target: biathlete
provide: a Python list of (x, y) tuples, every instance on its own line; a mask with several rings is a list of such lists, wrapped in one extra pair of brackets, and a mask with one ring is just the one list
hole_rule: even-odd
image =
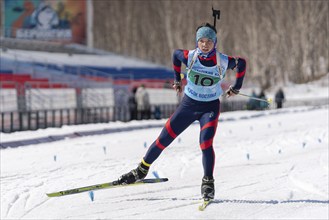
[(145, 178), (152, 163), (157, 159), (164, 149), (171, 144), (173, 140), (195, 121), (199, 121), (201, 127), (199, 140), (202, 153), (202, 159), (204, 174), (201, 185), (201, 195), (206, 200), (213, 199), (215, 195), (214, 178), (213, 171), (214, 173), (215, 155), (213, 145), (213, 141), (216, 131), (220, 110), (220, 103), (219, 98), (223, 93), (221, 85), (226, 73), (227, 69), (236, 70), (236, 77), (235, 84), (230, 86), (228, 90), (225, 92), (228, 97), (238, 94), (243, 82), (246, 70), (246, 63), (245, 59), (232, 57), (221, 53), (216, 50), (217, 38), (216, 36), (217, 32), (214, 26), (207, 23), (198, 27), (196, 31), (196, 49), (192, 50), (175, 50), (173, 56), (173, 66), (175, 77), (173, 87), (178, 93), (182, 92), (181, 71), (181, 64), (184, 63), (187, 68), (186, 78), (187, 82), (184, 89), (184, 96), (181, 102), (175, 111), (166, 123), (159, 136), (150, 146), (146, 154), (141, 161), (137, 168), (121, 176), (118, 180), (118, 184), (129, 184), (141, 179)]

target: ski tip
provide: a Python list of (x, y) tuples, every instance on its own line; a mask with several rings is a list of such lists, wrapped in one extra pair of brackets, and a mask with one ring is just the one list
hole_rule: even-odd
[(209, 204), (214, 200), (211, 199), (207, 199), (202, 201), (204, 202), (200, 205), (199, 204), (198, 210), (200, 211), (204, 211)]
[(62, 195), (58, 193), (57, 193), (47, 193), (45, 194), (49, 197), (57, 197)]

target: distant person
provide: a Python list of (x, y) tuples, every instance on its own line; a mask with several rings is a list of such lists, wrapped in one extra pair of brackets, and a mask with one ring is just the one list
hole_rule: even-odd
[[(259, 102), (259, 110), (263, 110), (267, 108), (268, 107), (268, 103), (266, 102), (261, 102), (263, 101)], [(263, 88), (258, 96), (258, 98), (262, 99), (267, 100), (267, 98), (265, 94), (265, 90), (264, 92)]]
[(161, 120), (161, 111), (160, 106), (155, 106), (154, 113), (153, 114), (155, 119), (159, 120), (160, 118)]
[(135, 98), (136, 90), (137, 92), (137, 87), (134, 87), (132, 90), (130, 95), (128, 99), (128, 103), (130, 115), (130, 120), (137, 120), (137, 103)]
[(278, 88), (280, 89), (276, 92), (275, 97), (275, 101), (278, 109), (283, 107), (283, 103), (285, 100), (284, 92), (283, 92), (282, 88)]
[(213, 146), (213, 140), (216, 132), (220, 110), (220, 102), (219, 97), (224, 93), (221, 88), (221, 84), (228, 69), (236, 70), (236, 77), (235, 84), (230, 86), (225, 93), (228, 98), (238, 94), (243, 82), (246, 69), (246, 63), (245, 59), (228, 56), (217, 51), (216, 47), (217, 39), (215, 27), (207, 23), (198, 27), (196, 33), (196, 42), (197, 48), (190, 50), (184, 50), (178, 49), (173, 52), (173, 64), (175, 76), (175, 80), (173, 86), (177, 93), (182, 93), (181, 67), (182, 63), (188, 68), (186, 77), (187, 83), (184, 89), (184, 95), (178, 107), (168, 120), (157, 139), (151, 144), (146, 154), (142, 159), (138, 167), (123, 175), (118, 179), (117, 184), (129, 184), (145, 178), (151, 165), (160, 155), (174, 140), (179, 135), (193, 123), (198, 120), (200, 124), (200, 135), (196, 137), (199, 141), (202, 154), (203, 176), (201, 183), (201, 193), (202, 197), (205, 201), (213, 199), (215, 195), (214, 176), (215, 154)]
[(257, 109), (258, 101), (252, 98), (256, 98), (258, 97), (255, 91), (256, 90), (252, 90), (251, 98), (249, 100), (247, 104), (247, 109), (250, 110), (255, 110)]
[(172, 85), (168, 79), (164, 84), (163, 87), (165, 89), (172, 89)]
[(137, 103), (137, 113), (138, 111), (137, 118), (138, 120), (149, 119), (150, 119), (150, 113), (151, 115), (150, 106), (150, 101), (148, 92), (146, 90), (144, 85), (142, 84), (137, 90), (135, 95), (135, 99)]

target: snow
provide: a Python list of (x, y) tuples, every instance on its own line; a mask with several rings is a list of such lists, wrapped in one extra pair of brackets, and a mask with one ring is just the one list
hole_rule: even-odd
[[(15, 148), (1, 149), (1, 219), (328, 219), (329, 208), (328, 145), (328, 105), (317, 107), (297, 107), (278, 110), (225, 112), (221, 114), (217, 132), (214, 142), (216, 157), (215, 173), (216, 199), (204, 212), (197, 211), (200, 200), (200, 187), (202, 175), (201, 151), (198, 145), (199, 127), (198, 123), (193, 124), (172, 143), (152, 165), (148, 177), (154, 177), (153, 172), (157, 172), (159, 176), (169, 178), (169, 182), (127, 187), (94, 191), (94, 201), (90, 200), (88, 192), (56, 198), (48, 198), (45, 193), (111, 181), (136, 167), (147, 150), (144, 144), (150, 145), (160, 133), (161, 128), (144, 129), (100, 135), (89, 136)], [(51, 135), (72, 133), (76, 131), (133, 126), (140, 124), (164, 124), (165, 120), (155, 121), (151, 120), (139, 122), (135, 121), (126, 123), (116, 122), (88, 125), (68, 126), (7, 134), (1, 134), (1, 141), (7, 141)]]
[(288, 95), (287, 99), (290, 100), (297, 100), (318, 99), (322, 99), (324, 98), (329, 99), (329, 74), (326, 74), (326, 75), (318, 80), (304, 84), (294, 84), (290, 83), (290, 84), (283, 87), (281, 86), (277, 86), (273, 88), (272, 88), (268, 91), (268, 95), (274, 99), (275, 95), (275, 94), (279, 88), (280, 87), (282, 87), (284, 91)]
[[(279, 88), (282, 88), (285, 94), (286, 102), (295, 101), (319, 100), (329, 99), (329, 73), (315, 81), (304, 84), (297, 84), (289, 83), (285, 86), (281, 85), (276, 85), (270, 88), (265, 91), (267, 98), (272, 98), (270, 99), (275, 100), (275, 94)], [(258, 95), (261, 89), (256, 87), (257, 88), (253, 87), (243, 87), (240, 91), (246, 94), (251, 94), (253, 89)], [(240, 97), (238, 98), (242, 99), (245, 97)]]

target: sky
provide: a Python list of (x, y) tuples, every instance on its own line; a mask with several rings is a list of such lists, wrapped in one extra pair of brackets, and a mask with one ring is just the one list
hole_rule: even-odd
[(144, 185), (94, 191), (94, 201), (88, 192), (56, 198), (47, 198), (46, 193), (112, 181), (136, 167), (148, 149), (148, 145), (154, 141), (161, 131), (161, 126), (167, 120), (133, 121), (127, 123), (115, 122), (44, 129), (6, 134), (1, 133), (1, 142), (54, 135), (70, 134), (75, 131), (98, 130), (106, 128), (122, 128), (140, 125), (161, 125), (156, 127), (101, 135), (95, 135), (21, 147), (1, 149), (1, 219), (329, 219), (328, 138), (328, 105), (284, 108), (279, 110), (223, 112), (220, 116), (220, 120), (214, 142), (216, 161), (214, 172), (216, 194), (214, 202), (203, 212), (198, 211), (198, 206), (201, 202), (200, 186), (203, 174), (202, 170), (201, 151), (198, 142), (199, 126), (197, 122), (193, 124), (178, 137), (161, 155), (152, 165), (147, 178), (153, 178), (157, 176), (169, 178), (168, 182), (149, 185)]

